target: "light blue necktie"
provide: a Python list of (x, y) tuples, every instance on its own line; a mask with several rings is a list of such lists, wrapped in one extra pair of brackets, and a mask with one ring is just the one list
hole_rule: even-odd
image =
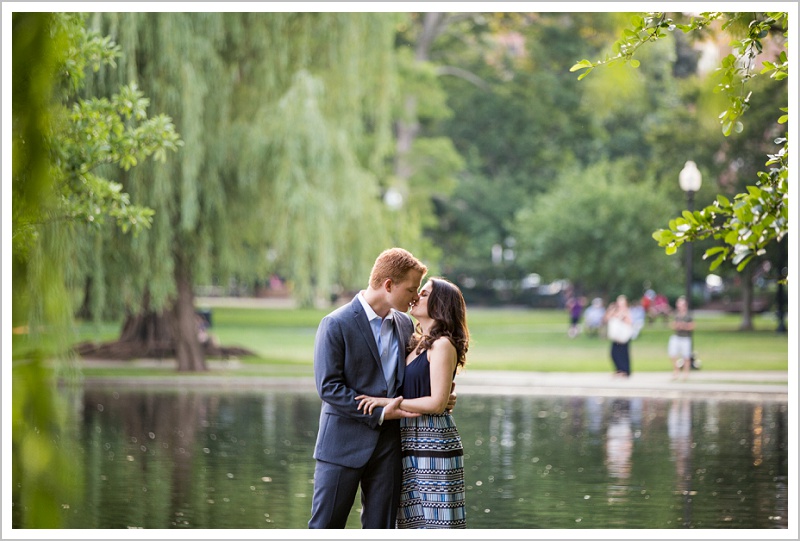
[(391, 357), (391, 345), (393, 337), (393, 320), (387, 317), (382, 320), (380, 332), (380, 340), (379, 347), (383, 371), (387, 384), (390, 395), (392, 393), (395, 379), (396, 364), (396, 360)]

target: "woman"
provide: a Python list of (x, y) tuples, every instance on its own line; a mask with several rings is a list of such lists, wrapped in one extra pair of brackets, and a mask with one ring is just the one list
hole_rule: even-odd
[(612, 359), (615, 369), (614, 377), (629, 377), (631, 373), (630, 362), (630, 351), (629, 346), (634, 332), (632, 319), (625, 294), (619, 295), (614, 303), (609, 306), (606, 312), (605, 319), (608, 325), (607, 330), (607, 336), (612, 341), (611, 354)]
[[(452, 416), (446, 408), (455, 374), (464, 366), (469, 343), (469, 334), (466, 322), (466, 305), (459, 288), (444, 278), (431, 278), (419, 292), (419, 300), (412, 304), (410, 313), (417, 320), (416, 331), (408, 345), (401, 405), (402, 410), (423, 414), (418, 417), (401, 419), (401, 440), (403, 459), (403, 476), (400, 507), (397, 518), (397, 528), (465, 528), (465, 493), (462, 443)], [(390, 402), (388, 398), (360, 395), (358, 408), (367, 413)]]

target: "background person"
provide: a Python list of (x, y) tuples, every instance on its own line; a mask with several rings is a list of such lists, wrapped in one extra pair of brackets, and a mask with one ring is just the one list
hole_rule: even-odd
[(631, 373), (630, 358), (630, 342), (634, 332), (633, 323), (627, 301), (626, 295), (619, 295), (614, 303), (610, 304), (606, 312), (605, 319), (607, 323), (607, 336), (611, 341), (611, 356), (615, 371), (614, 377), (629, 377)]
[(605, 310), (602, 299), (599, 297), (595, 297), (592, 301), (591, 305), (585, 309), (583, 316), (584, 324), (587, 334), (594, 336), (599, 336), (602, 332), (604, 322)]
[(629, 307), (633, 328), (633, 333), (631, 339), (634, 340), (638, 337), (645, 326), (646, 320), (646, 309), (638, 302), (634, 301)]
[(654, 296), (653, 302), (650, 308), (649, 316), (651, 321), (655, 322), (659, 317), (663, 318), (665, 326), (669, 320), (671, 309), (668, 299), (663, 293), (659, 293)]
[[(465, 364), (469, 341), (465, 301), (458, 287), (443, 278), (431, 278), (419, 293), (419, 299), (412, 305), (411, 314), (417, 321), (416, 333), (412, 336), (406, 359), (406, 373), (403, 386), (403, 399), (399, 406), (404, 410), (421, 413), (420, 417), (401, 419), (401, 439), (403, 455), (403, 476), (401, 498), (397, 519), (398, 528), (466, 528), (463, 446), (452, 415), (445, 409), (453, 380), (458, 370)], [(359, 408), (370, 415), (374, 408), (387, 405), (390, 399), (371, 396), (358, 396)]]
[(566, 307), (569, 313), (569, 318), (570, 322), (568, 330), (568, 336), (571, 338), (575, 338), (580, 332), (580, 319), (582, 315), (585, 302), (583, 298), (576, 296), (572, 296), (567, 300)]
[(692, 363), (692, 336), (695, 325), (691, 314), (688, 310), (688, 304), (685, 297), (681, 296), (676, 301), (675, 312), (671, 324), (674, 333), (669, 337), (668, 348), (668, 354), (672, 362), (673, 368), (673, 380), (678, 379), (682, 375), (682, 379), (687, 379)]

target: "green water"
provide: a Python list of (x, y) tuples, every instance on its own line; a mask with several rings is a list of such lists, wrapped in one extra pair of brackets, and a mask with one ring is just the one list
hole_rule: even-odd
[[(464, 443), (468, 528), (493, 529), (784, 529), (788, 527), (788, 405), (782, 402), (720, 401), (686, 399), (499, 396), (461, 394), (454, 416)], [(87, 390), (74, 398), (73, 442), (69, 447), (81, 466), (74, 472), (84, 486), (74, 500), (62, 504), (65, 528), (82, 529), (129, 528), (172, 529), (306, 529), (310, 511), (314, 465), (313, 456), (320, 402), (315, 393), (280, 391), (224, 393)], [(347, 526), (359, 529), (357, 501)]]

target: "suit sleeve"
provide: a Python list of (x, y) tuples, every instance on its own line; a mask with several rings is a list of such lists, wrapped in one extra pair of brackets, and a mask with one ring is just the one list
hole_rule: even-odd
[(320, 323), (315, 340), (314, 357), (314, 368), (316, 388), (321, 399), (335, 411), (331, 413), (359, 421), (373, 428), (378, 426), (382, 408), (376, 408), (371, 415), (366, 415), (356, 408), (358, 403), (354, 398), (361, 394), (371, 394), (367, 390), (361, 391), (350, 387), (351, 383), (345, 376), (345, 362), (347, 351), (345, 340), (339, 323), (336, 319), (326, 316)]

